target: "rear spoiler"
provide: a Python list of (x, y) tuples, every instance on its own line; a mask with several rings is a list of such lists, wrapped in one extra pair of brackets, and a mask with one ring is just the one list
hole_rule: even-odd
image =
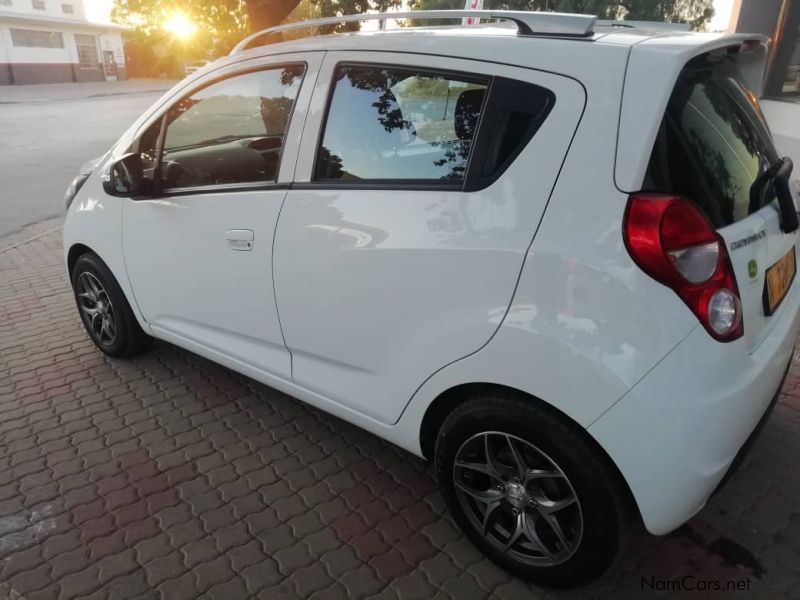
[(641, 186), (652, 148), (673, 88), (684, 66), (692, 59), (705, 54), (718, 53), (733, 56), (744, 81), (756, 97), (760, 96), (768, 49), (768, 38), (764, 36), (743, 34), (686, 34), (671, 35), (666, 32), (631, 47), (623, 91), (616, 156), (615, 183), (619, 190), (629, 193), (637, 191)]

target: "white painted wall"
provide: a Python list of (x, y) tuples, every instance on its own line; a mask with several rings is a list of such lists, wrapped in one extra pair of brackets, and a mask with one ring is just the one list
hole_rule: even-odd
[[(66, 19), (73, 19), (77, 21), (81, 21), (85, 19), (84, 7), (82, 0), (45, 0), (45, 10), (34, 9), (31, 0), (12, 0), (12, 5), (8, 6), (4, 5), (0, 6), (0, 11), (8, 13), (12, 13), (20, 15), (36, 15), (42, 17), (51, 17), (56, 16)], [(62, 4), (69, 4), (73, 5), (73, 14), (63, 13)]]
[(10, 35), (7, 28), (1, 25), (0, 26), (0, 64), (9, 63), (10, 61), (8, 51), (11, 45)]
[(789, 156), (794, 164), (794, 176), (800, 181), (800, 102), (781, 101), (761, 99), (760, 104), (772, 131), (776, 146), (779, 154)]
[[(16, 63), (55, 63), (59, 64), (77, 62), (77, 57), (72, 58), (75, 51), (75, 42), (71, 34), (62, 29), (44, 24), (2, 23), (0, 21), (0, 26), (4, 31), (7, 41), (6, 45), (9, 62)], [(11, 40), (10, 29), (24, 29), (62, 33), (65, 48), (35, 48), (14, 46)]]

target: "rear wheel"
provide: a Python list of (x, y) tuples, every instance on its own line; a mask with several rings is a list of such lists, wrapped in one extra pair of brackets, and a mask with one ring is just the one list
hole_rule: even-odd
[(609, 568), (624, 545), (630, 521), (630, 503), (618, 474), (582, 430), (554, 411), (537, 405), (531, 399), (487, 396), (464, 402), (447, 418), (440, 431), (436, 446), (436, 471), (449, 507), (456, 520), (473, 542), (492, 560), (517, 575), (544, 585), (563, 587), (578, 585), (597, 577)]
[(75, 300), (85, 329), (96, 346), (105, 353), (114, 357), (128, 357), (136, 355), (150, 346), (151, 339), (140, 327), (120, 287), (110, 270), (95, 254), (85, 253), (78, 258), (72, 270), (71, 279)]

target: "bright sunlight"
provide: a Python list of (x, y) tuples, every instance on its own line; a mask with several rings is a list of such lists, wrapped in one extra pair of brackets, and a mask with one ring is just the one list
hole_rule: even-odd
[(197, 28), (196, 24), (184, 13), (179, 11), (175, 11), (166, 18), (162, 24), (162, 28), (176, 37), (181, 40), (185, 40), (191, 37), (196, 32)]

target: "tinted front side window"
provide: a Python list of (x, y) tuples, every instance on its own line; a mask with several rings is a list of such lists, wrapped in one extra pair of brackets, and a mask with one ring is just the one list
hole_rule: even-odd
[(296, 65), (235, 76), (211, 85), (180, 101), (167, 115), (167, 126), (159, 168), (162, 188), (173, 188), (254, 182), (267, 182), (276, 180), (285, 135), (304, 71), (302, 66)]
[(718, 228), (743, 219), (774, 199), (774, 190), (758, 179), (778, 158), (754, 96), (739, 80), (733, 65), (724, 61), (716, 64), (701, 63), (690, 65), (683, 73), (673, 92), (650, 163), (649, 186), (664, 191), (679, 193), (693, 199)]
[(430, 180), (457, 183), (463, 180), (489, 81), (397, 68), (354, 66), (339, 66), (335, 76), (335, 84), (315, 169), (315, 180), (340, 180), (354, 182), (362, 180)]

